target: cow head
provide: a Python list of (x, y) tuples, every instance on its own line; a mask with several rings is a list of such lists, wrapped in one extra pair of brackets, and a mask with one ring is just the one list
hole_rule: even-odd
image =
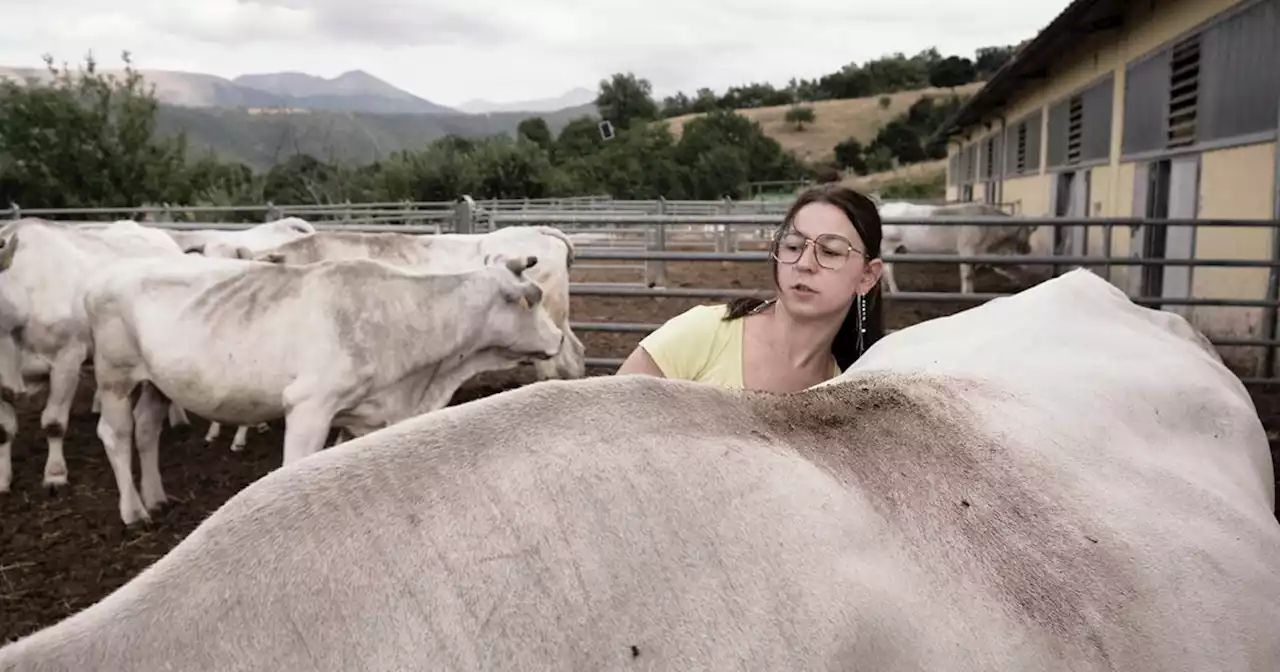
[(497, 280), (496, 302), (490, 306), (486, 317), (488, 332), (492, 340), (489, 346), (506, 350), (519, 356), (534, 359), (549, 359), (557, 355), (563, 345), (564, 334), (554, 323), (542, 303), (542, 288), (523, 275), (524, 271), (536, 265), (537, 257), (508, 258), (503, 264), (489, 264), (485, 271)]

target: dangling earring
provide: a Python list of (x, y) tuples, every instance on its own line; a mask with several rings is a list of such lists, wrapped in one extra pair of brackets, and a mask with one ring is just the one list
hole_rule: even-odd
[(858, 314), (858, 326), (857, 347), (859, 358), (865, 349), (864, 344), (866, 329), (866, 303), (864, 295), (859, 294), (856, 299)]

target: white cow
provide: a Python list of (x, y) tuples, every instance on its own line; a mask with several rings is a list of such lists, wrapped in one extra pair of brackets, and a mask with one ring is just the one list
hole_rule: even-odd
[(286, 264), (306, 264), (324, 260), (371, 258), (399, 265), (427, 267), (435, 273), (470, 270), (488, 263), (485, 258), (537, 256), (539, 262), (529, 277), (542, 288), (546, 308), (566, 338), (566, 347), (555, 359), (534, 363), (538, 380), (560, 378), (575, 379), (585, 376), (585, 348), (570, 328), (569, 275), (574, 256), (574, 245), (561, 230), (547, 226), (505, 227), (485, 234), (439, 234), (425, 235), (324, 231), (302, 237), (255, 255), (242, 250), (240, 255)]
[(205, 256), (234, 257), (238, 248), (245, 248), (255, 253), (263, 251), (315, 232), (315, 227), (310, 222), (296, 217), (288, 217), (240, 230), (200, 229), (194, 230), (162, 229), (175, 240), (184, 252), (201, 254)]
[[(11, 445), (18, 429), (14, 404), (19, 396), (49, 390), (40, 423), (49, 444), (43, 482), (48, 488), (65, 485), (69, 476), (62, 446), (72, 404), (80, 380), (81, 370), (93, 347), (81, 297), (91, 275), (113, 267), (120, 260), (153, 257), (183, 258), (180, 248), (165, 234), (126, 219), (111, 223), (79, 225), (28, 218), (0, 227), (0, 313), (0, 389), (0, 492), (7, 492), (12, 482)], [(172, 425), (186, 424), (185, 415), (176, 407), (170, 416)]]
[[(896, 253), (977, 255), (998, 253), (1008, 249), (1022, 255), (1030, 253), (1030, 237), (1036, 226), (1002, 226), (905, 224), (884, 223), (881, 250), (882, 255)], [(931, 218), (956, 217), (1008, 217), (1007, 213), (995, 206), (982, 203), (957, 203), (941, 205), (928, 205), (905, 202), (885, 202), (878, 207), (881, 217), (908, 217)], [(961, 293), (974, 294), (974, 264), (960, 262)], [(892, 262), (884, 262), (883, 275), (890, 293), (899, 293)], [(1002, 267), (991, 266), (996, 272), (1015, 281), (1019, 280)]]
[[(162, 229), (177, 242), (184, 252), (219, 257), (235, 257), (247, 251), (255, 254), (295, 239), (316, 232), (315, 226), (298, 217), (288, 217), (241, 230), (198, 229), (190, 230)], [(248, 426), (239, 426), (233, 438), (231, 446), (232, 451), (242, 451), (247, 442)], [(205, 437), (206, 443), (212, 443), (220, 435), (221, 423), (211, 422)], [(268, 429), (267, 424), (260, 424), (257, 431), (262, 432)]]
[(238, 493), (167, 554), (98, 604), (0, 650), (2, 670), (479, 670), (717, 669), (910, 671), (1076, 670), (1272, 672), (1280, 668), (1280, 527), (1273, 516), (1273, 476), (1264, 432), (1246, 390), (1181, 317), (1139, 307), (1089, 271), (1077, 270), (1014, 296), (890, 334), (834, 382), (792, 395), (752, 393), (637, 375), (539, 384), (408, 420), (268, 474)]
[[(84, 302), (95, 343), (94, 363), (103, 412), (97, 429), (109, 454), (120, 492), (120, 514), (126, 525), (149, 517), (147, 511), (166, 501), (157, 465), (159, 432), (167, 399), (213, 421), (249, 424), (285, 418), (284, 465), (320, 450), (332, 425), (357, 437), (415, 414), (440, 409), (475, 368), (509, 360), (547, 359), (558, 354), (564, 338), (541, 305), (541, 289), (520, 274), (538, 261), (531, 257), (462, 273), (424, 274), (372, 260), (337, 261), (301, 266), (190, 256), (181, 260), (160, 259), (123, 263), (86, 292)], [(141, 465), (141, 500), (134, 488), (131, 473), (131, 442), (136, 432)], [(130, 393), (145, 382), (135, 411), (130, 411)]]
[[(574, 257), (574, 244), (561, 230), (548, 226), (507, 227), (483, 234), (444, 234), (422, 235), (328, 231), (297, 237), (271, 249), (232, 246), (206, 247), (200, 250), (204, 255), (271, 261), (276, 263), (307, 264), (325, 260), (376, 259), (401, 265), (429, 267), (434, 272), (466, 271), (483, 266), (487, 259), (498, 257), (519, 258), (533, 256), (541, 260), (528, 276), (542, 288), (544, 305), (566, 338), (566, 347), (552, 360), (532, 362), (538, 379), (579, 378), (585, 375), (585, 347), (570, 328), (569, 305), (569, 273)], [(232, 450), (241, 450), (246, 442), (246, 427), (239, 427), (232, 444)], [(220, 429), (219, 423), (212, 423), (205, 441), (212, 441)], [(512, 368), (518, 363), (507, 359), (494, 369)]]

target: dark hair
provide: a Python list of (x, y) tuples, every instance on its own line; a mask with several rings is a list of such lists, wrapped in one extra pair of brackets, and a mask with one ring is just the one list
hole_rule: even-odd
[[(877, 206), (870, 198), (850, 188), (834, 183), (827, 183), (805, 190), (796, 200), (789, 209), (774, 236), (774, 245), (792, 224), (797, 212), (806, 205), (813, 203), (826, 203), (839, 208), (851, 222), (866, 247), (866, 260), (879, 258), (882, 235), (882, 225)], [(846, 369), (856, 361), (861, 353), (858, 348), (859, 316), (855, 306), (851, 306), (832, 343), (831, 350), (840, 369)], [(883, 306), (880, 283), (878, 282), (866, 296), (866, 331), (863, 341), (863, 351), (884, 336)], [(728, 321), (744, 317), (765, 304), (765, 300), (757, 298), (738, 298), (729, 303), (723, 320)], [(771, 257), (769, 263), (775, 286), (777, 286), (777, 261)]]

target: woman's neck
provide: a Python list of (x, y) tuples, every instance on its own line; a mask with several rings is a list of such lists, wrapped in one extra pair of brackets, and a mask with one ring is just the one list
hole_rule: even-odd
[(770, 347), (792, 366), (799, 369), (815, 368), (829, 364), (831, 356), (831, 345), (843, 322), (843, 318), (799, 319), (789, 314), (780, 302), (775, 302), (770, 310), (763, 316), (767, 319), (765, 333)]

